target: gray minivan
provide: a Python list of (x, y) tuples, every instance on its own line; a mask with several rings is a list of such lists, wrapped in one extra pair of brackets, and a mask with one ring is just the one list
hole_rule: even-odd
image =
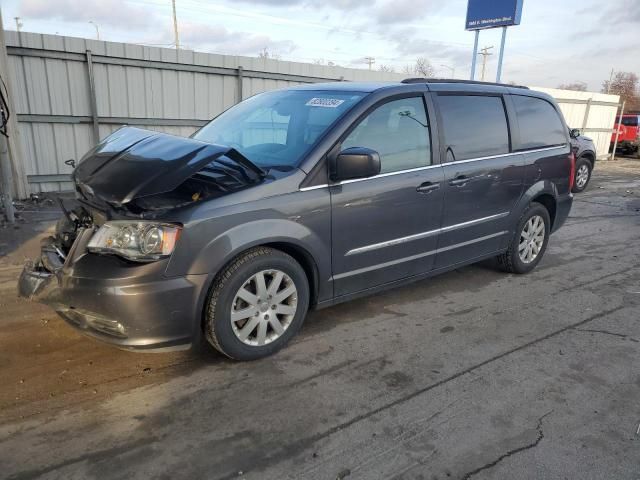
[(315, 84), (258, 94), (230, 108), (188, 138), (123, 126), (85, 155), (73, 173), (79, 207), (65, 210), (54, 235), (43, 242), (40, 258), (26, 265), (19, 281), (20, 294), (49, 304), (70, 324), (92, 336), (127, 349), (185, 348), (204, 339), (225, 355), (244, 361), (269, 355), (285, 345), (301, 327), (308, 309), (324, 307), (493, 257), (507, 272), (527, 273), (540, 263), (550, 235), (564, 223), (571, 209), (575, 164), (566, 124), (555, 102), (548, 95), (521, 87), (465, 81), (410, 79), (395, 84), (345, 83)]

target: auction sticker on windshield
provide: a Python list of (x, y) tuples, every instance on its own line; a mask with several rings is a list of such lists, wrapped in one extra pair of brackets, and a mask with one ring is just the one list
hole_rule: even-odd
[(304, 105), (311, 106), (324, 107), (331, 108), (335, 108), (344, 103), (344, 100), (339, 99), (327, 98), (312, 98)]

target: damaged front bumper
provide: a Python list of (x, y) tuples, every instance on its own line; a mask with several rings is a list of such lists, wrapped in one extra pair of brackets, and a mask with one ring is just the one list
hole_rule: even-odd
[(83, 250), (92, 233), (86, 231), (79, 234), (73, 247), (66, 256), (48, 239), (42, 243), (41, 256), (37, 261), (27, 261), (19, 278), (18, 291), (20, 296), (49, 305), (70, 325), (82, 333), (125, 349), (140, 350), (172, 350), (189, 348), (198, 332), (207, 275), (190, 275), (178, 277), (165, 277), (163, 262), (135, 265), (113, 256), (90, 254)]

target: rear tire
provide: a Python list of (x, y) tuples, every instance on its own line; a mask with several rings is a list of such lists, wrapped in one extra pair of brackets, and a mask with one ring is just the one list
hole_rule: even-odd
[(581, 156), (576, 163), (576, 172), (574, 182), (572, 189), (572, 193), (579, 193), (585, 190), (590, 182), (593, 166), (591, 162), (587, 159)]
[(253, 360), (273, 354), (284, 346), (297, 332), (303, 324), (309, 304), (309, 291), (308, 280), (302, 267), (289, 255), (279, 250), (265, 247), (257, 247), (239, 255), (219, 274), (213, 285), (206, 305), (204, 331), (207, 340), (214, 348), (230, 358), (238, 360)]
[(522, 274), (532, 271), (542, 259), (547, 247), (551, 225), (549, 213), (543, 205), (533, 201), (527, 208), (519, 220), (509, 247), (507, 251), (497, 257), (499, 264), (506, 272)]

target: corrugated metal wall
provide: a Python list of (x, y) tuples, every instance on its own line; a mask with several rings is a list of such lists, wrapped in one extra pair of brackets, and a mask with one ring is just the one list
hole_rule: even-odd
[[(10, 72), (27, 177), (32, 192), (66, 190), (72, 188), (67, 179), (71, 169), (64, 161), (71, 158), (78, 159), (95, 144), (97, 136), (103, 138), (124, 123), (186, 136), (201, 125), (240, 100), (257, 93), (298, 84), (325, 81), (397, 81), (405, 76), (399, 74), (245, 57), (220, 55), (77, 38), (9, 31), (6, 36)], [(92, 79), (95, 93), (95, 109), (92, 100)]]
[(608, 154), (616, 113), (618, 109), (619, 96), (592, 92), (583, 92), (537, 87), (530, 88), (544, 92), (554, 97), (563, 113), (566, 121), (570, 128), (578, 128), (582, 130), (585, 136), (592, 138), (596, 146), (597, 156), (601, 158)]

